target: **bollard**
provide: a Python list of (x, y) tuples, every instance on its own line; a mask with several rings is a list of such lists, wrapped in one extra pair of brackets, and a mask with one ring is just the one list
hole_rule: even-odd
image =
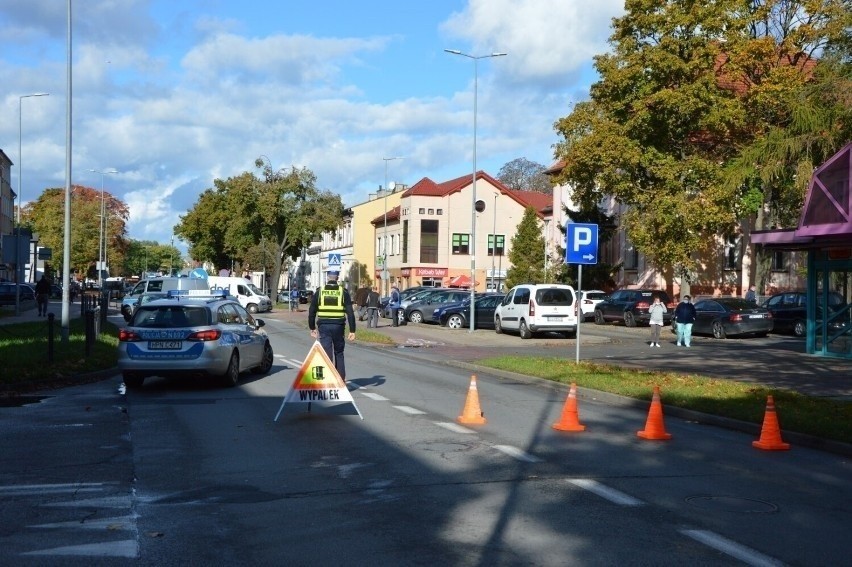
[(48, 313), (48, 348), (47, 350), (48, 362), (53, 363), (54, 343), (54, 327), (55, 313)]
[(90, 357), (94, 342), (95, 318), (96, 312), (92, 309), (90, 309), (85, 312), (85, 355)]

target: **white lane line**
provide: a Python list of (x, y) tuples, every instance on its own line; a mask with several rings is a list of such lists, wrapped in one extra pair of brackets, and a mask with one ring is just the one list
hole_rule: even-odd
[(392, 407), (405, 413), (411, 415), (424, 415), (427, 413), (418, 409), (408, 406), (392, 406)]
[(679, 531), (685, 535), (710, 547), (737, 559), (749, 565), (756, 567), (766, 567), (783, 565), (783, 562), (766, 555), (707, 530), (683, 529)]
[(50, 507), (88, 507), (111, 508), (131, 508), (131, 497), (127, 495), (125, 496), (116, 496), (108, 497), (77, 500), (44, 504), (41, 506)]
[(42, 484), (20, 485), (12, 485), (0, 486), (0, 494), (4, 493), (23, 494), (32, 494), (66, 492), (93, 491), (102, 490), (104, 486), (116, 484), (114, 483), (63, 483), (61, 484)]
[(139, 547), (136, 540), (124, 540), (117, 541), (71, 546), (67, 546), (21, 553), (21, 555), (30, 556), (51, 556), (55, 555), (72, 556), (107, 557), (115, 557), (134, 558), (138, 557), (139, 551)]
[(476, 434), (477, 432), (468, 428), (462, 426), (452, 422), (433, 422), (438, 426), (456, 433), (471, 434)]
[(297, 368), (301, 368), (303, 361), (288, 358), (282, 355), (274, 355), (275, 358), (283, 361), (289, 365)]
[(369, 398), (376, 401), (389, 401), (388, 398), (376, 393), (358, 392), (363, 396)]
[(88, 520), (79, 520), (51, 523), (26, 526), (29, 528), (43, 528), (47, 529), (60, 528), (89, 529), (110, 530), (136, 530), (135, 524), (136, 518), (133, 516), (125, 516), (121, 517), (117, 517)]
[(603, 485), (591, 479), (567, 479), (569, 483), (589, 491), (609, 501), (619, 505), (628, 506), (639, 506), (645, 504), (641, 501), (615, 489)]
[(494, 445), (494, 448), (518, 460), (530, 463), (536, 463), (541, 462), (541, 459), (512, 446), (504, 445)]

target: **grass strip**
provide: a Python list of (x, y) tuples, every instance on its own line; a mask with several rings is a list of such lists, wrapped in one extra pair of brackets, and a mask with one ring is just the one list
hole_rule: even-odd
[(763, 422), (768, 394), (773, 396), (782, 429), (852, 444), (852, 402), (814, 397), (788, 390), (775, 388), (766, 385), (668, 372), (635, 370), (606, 365), (570, 361), (562, 358), (510, 356), (501, 356), (476, 361), (482, 366), (541, 378), (567, 384), (575, 382), (578, 386), (643, 400), (650, 400), (654, 385), (660, 385), (663, 404), (758, 424)]
[(109, 322), (101, 326), (100, 336), (95, 342), (90, 355), (85, 355), (85, 321), (81, 318), (72, 318), (70, 322), (68, 342), (62, 342), (60, 323), (54, 322), (53, 362), (48, 362), (48, 320), (0, 326), (0, 364), (3, 370), (0, 374), (0, 385), (7, 386), (29, 383), (38, 383), (53, 380), (64, 380), (80, 374), (113, 368), (117, 365), (118, 328)]

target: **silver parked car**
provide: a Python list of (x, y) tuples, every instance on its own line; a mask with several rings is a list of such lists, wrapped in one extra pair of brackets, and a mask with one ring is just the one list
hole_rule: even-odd
[(235, 386), (241, 373), (248, 370), (266, 374), (272, 369), (273, 353), (261, 319), (256, 319), (235, 300), (227, 298), (224, 292), (194, 291), (170, 291), (168, 298), (155, 300), (138, 306), (128, 325), (119, 332), (119, 348), (118, 365), (128, 388), (140, 388), (147, 376), (199, 375), (215, 377), (223, 386)]

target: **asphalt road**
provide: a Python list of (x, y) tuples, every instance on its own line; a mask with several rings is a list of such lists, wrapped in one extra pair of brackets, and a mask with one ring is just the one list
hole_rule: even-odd
[[(311, 565), (343, 562), (353, 565), (598, 565), (602, 564), (831, 565), (848, 563), (852, 466), (848, 458), (796, 446), (785, 452), (764, 452), (751, 447), (754, 436), (665, 415), (665, 429), (674, 436), (668, 441), (644, 441), (635, 434), (645, 426), (648, 409), (583, 397), (578, 411), (587, 431), (567, 434), (550, 428), (559, 419), (567, 391), (539, 381), (478, 373), (478, 398), (488, 423), (465, 427), (456, 422), (470, 393), (470, 372), (431, 358), (439, 347), (376, 348), (351, 343), (346, 352), (351, 394), (365, 419), (352, 415), (351, 406), (287, 405), (276, 423), (273, 419), (312, 342), (305, 329), (267, 316), (276, 357), (273, 373), (263, 377), (247, 375), (238, 388), (221, 389), (193, 381), (150, 380), (141, 390), (122, 394), (118, 376), (98, 383), (48, 393), (29, 404), (0, 409), (0, 465), (0, 565)], [(536, 348), (564, 349), (567, 339), (545, 339)]]

